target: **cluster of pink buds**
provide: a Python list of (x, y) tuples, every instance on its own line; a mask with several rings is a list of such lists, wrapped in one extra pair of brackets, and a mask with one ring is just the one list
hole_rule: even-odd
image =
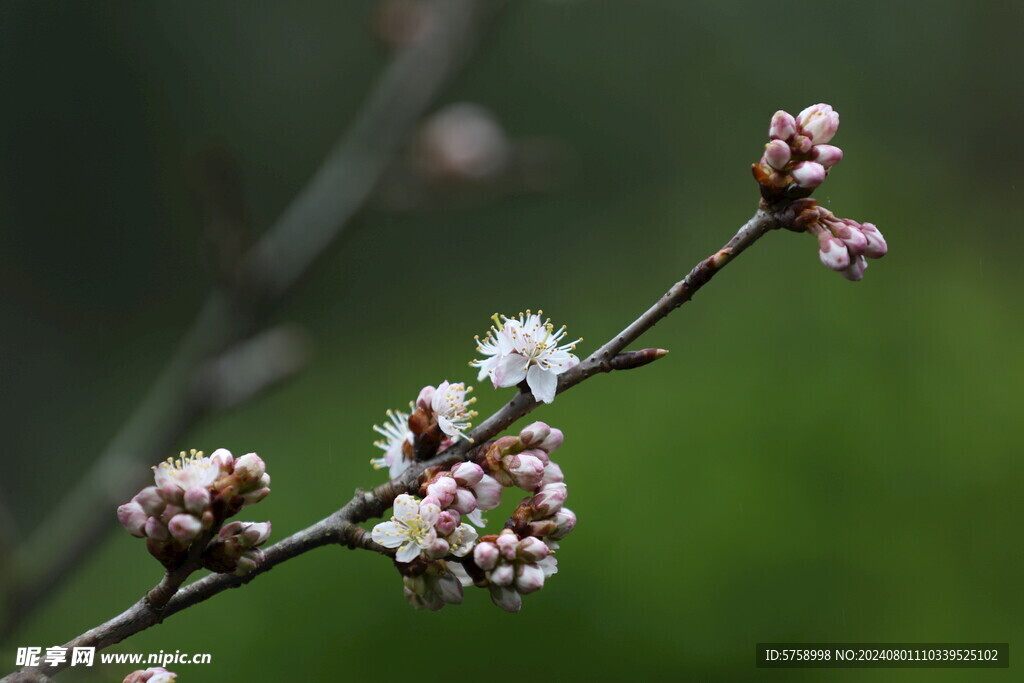
[(887, 253), (887, 244), (879, 230), (871, 223), (859, 223), (851, 219), (839, 218), (812, 199), (802, 199), (792, 203), (787, 210), (794, 228), (808, 232), (816, 237), (819, 247), (819, 257), (823, 265), (840, 273), (849, 280), (858, 281), (862, 279), (868, 264), (866, 259), (879, 259)]
[(499, 534), (483, 536), (474, 550), (472, 562), (463, 565), (475, 584), (488, 588), (493, 602), (506, 611), (519, 612), (522, 606), (522, 595), (540, 590), (544, 585), (546, 577), (557, 572), (557, 563), (548, 544), (534, 536), (521, 537), (510, 528), (505, 528)]
[(805, 108), (795, 119), (791, 114), (780, 110), (773, 116), (769, 131), (770, 142), (766, 146), (761, 161), (753, 166), (753, 173), (761, 187), (763, 196), (770, 202), (806, 197), (824, 181), (830, 169), (842, 159), (843, 153), (840, 148), (828, 144), (836, 133), (839, 123), (839, 116), (830, 105), (821, 103)]
[(259, 547), (267, 541), (271, 532), (271, 525), (270, 521), (261, 523), (234, 521), (222, 527), (217, 536), (210, 544), (203, 555), (204, 565), (207, 569), (220, 573), (233, 573), (242, 577), (263, 563), (264, 556)]
[(123, 683), (173, 683), (178, 678), (176, 674), (162, 667), (152, 667), (145, 670), (138, 670), (134, 671), (124, 678)]
[(838, 272), (851, 281), (861, 280), (868, 265), (867, 260), (881, 258), (887, 251), (886, 241), (875, 225), (838, 217), (808, 197), (824, 180), (832, 167), (843, 158), (843, 150), (829, 144), (838, 129), (839, 116), (830, 105), (821, 103), (805, 108), (796, 118), (781, 109), (773, 116), (769, 130), (770, 140), (759, 163), (753, 165), (753, 173), (759, 184), (764, 201), (776, 209), (784, 208), (784, 226), (792, 230), (811, 233), (818, 240), (820, 261), (827, 267)]
[(503, 486), (515, 486), (531, 492), (536, 492), (544, 485), (563, 481), (562, 473), (558, 465), (550, 460), (550, 454), (562, 444), (563, 435), (560, 429), (552, 428), (542, 422), (536, 422), (522, 429), (519, 436), (502, 437), (490, 443), (484, 452), (480, 465)]
[(436, 499), (441, 509), (439, 524), (442, 529), (455, 528), (460, 522), (463, 515), (474, 525), (482, 528), (485, 523), (481, 513), (499, 506), (501, 499), (502, 485), (492, 477), (486, 474), (481, 466), (471, 462), (460, 462), (447, 471), (440, 471), (436, 468), (429, 468), (422, 476), (421, 494)]
[[(208, 541), (227, 519), (238, 513), (243, 507), (257, 503), (269, 494), (270, 479), (264, 461), (253, 452), (235, 459), (227, 449), (218, 449), (208, 457), (200, 451), (182, 452), (177, 460), (170, 459), (154, 468), (156, 485), (147, 487), (118, 509), (118, 519), (128, 532), (137, 537), (146, 538), (148, 551), (169, 569), (178, 567), (185, 559), (193, 543), (200, 540)], [(259, 528), (259, 532), (250, 532), (245, 542), (247, 551), (265, 541), (271, 526), (267, 523), (250, 525)], [(214, 566), (223, 566), (222, 558), (210, 557)], [(235, 571), (245, 563), (236, 563), (228, 571)], [(260, 537), (259, 544), (251, 541)]]
[[(406, 494), (396, 497), (392, 520), (374, 526), (370, 537), (386, 548), (396, 548), (396, 565), (403, 576), (405, 597), (414, 607), (438, 610), (445, 605), (461, 603), (463, 586), (475, 585), (489, 588), (494, 603), (509, 611), (520, 611), (522, 595), (541, 589), (546, 577), (558, 571), (553, 553), (561, 540), (575, 527), (576, 515), (564, 506), (567, 490), (561, 468), (549, 457), (563, 442), (563, 432), (537, 421), (521, 430), (518, 436), (501, 437), (478, 448), (473, 462), (460, 462), (449, 469), (429, 468), (421, 475), (419, 493), (422, 499)], [(499, 506), (503, 488), (516, 486), (533, 494), (522, 500), (500, 534), (486, 535), (477, 544), (477, 532), (462, 522), (463, 516), (480, 528), (486, 523), (481, 513)]]

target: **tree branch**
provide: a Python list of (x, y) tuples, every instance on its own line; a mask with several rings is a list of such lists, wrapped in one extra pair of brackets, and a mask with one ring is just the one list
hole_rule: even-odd
[[(420, 476), (427, 467), (449, 466), (468, 457), (474, 445), (462, 441), (428, 460), (413, 463), (401, 477), (369, 491), (358, 490), (352, 499), (332, 515), (267, 548), (264, 563), (243, 577), (225, 574), (211, 574), (181, 589), (169, 599), (163, 609), (157, 609), (144, 598), (116, 617), (65, 644), (66, 648), (89, 646), (101, 649), (161, 622), (165, 618), (208, 599), (221, 592), (247, 583), (281, 563), (318, 547), (335, 544), (368, 549), (390, 556), (394, 552), (375, 544), (357, 524), (383, 515), (399, 494), (416, 490)], [(702, 261), (643, 314), (578, 365), (559, 376), (559, 394), (597, 374), (638, 367), (666, 355), (663, 349), (652, 349), (621, 354), (624, 348), (685, 302), (736, 256), (772, 229), (782, 226), (778, 215), (762, 208), (746, 223), (724, 247)], [(474, 444), (480, 444), (492, 438), (539, 405), (528, 391), (522, 391), (470, 433)], [(64, 666), (24, 669), (20, 675), (54, 674)]]
[(159, 461), (198, 421), (220, 405), (197, 392), (197, 373), (252, 334), (271, 303), (278, 302), (341, 233), (364, 203), (386, 168), (393, 162), (410, 131), (460, 65), (504, 0), (438, 0), (433, 8), (437, 13), (424, 35), (394, 58), (346, 133), (286, 211), (241, 260), (235, 290), (213, 290), (156, 383), (89, 469), (21, 546), (14, 563), (13, 598), (0, 631), (0, 641), (47, 596), (112, 527), (115, 517), (110, 511), (142, 487), (147, 471), (139, 465)]

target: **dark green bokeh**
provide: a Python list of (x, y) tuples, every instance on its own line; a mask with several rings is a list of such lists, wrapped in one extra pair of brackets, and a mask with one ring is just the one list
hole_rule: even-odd
[[(280, 538), (326, 514), (382, 475), (368, 468), (372, 425), (427, 383), (471, 378), (472, 334), (484, 332), (489, 314), (538, 307), (585, 338), (584, 351), (615, 333), (700, 259), (721, 245), (757, 206), (748, 165), (758, 157), (772, 111), (828, 101), (843, 115), (837, 142), (847, 153), (818, 195), (837, 214), (878, 224), (891, 250), (855, 285), (819, 265), (811, 237), (770, 234), (642, 343), (673, 350), (654, 366), (590, 381), (536, 414), (567, 432), (561, 461), (581, 523), (560, 552), (560, 573), (515, 616), (500, 612), (481, 590), (438, 614), (411, 611), (389, 562), (373, 554), (323, 548), (121, 644), (117, 652), (212, 652), (212, 666), (179, 666), (180, 681), (475, 677), (508, 681), (532, 670), (550, 679), (881, 680), (880, 671), (756, 671), (752, 656), (757, 641), (1011, 641), (1021, 634), (1022, 338), (1019, 210), (1024, 102), (1019, 47), (1024, 9), (1020, 3), (529, 2), (513, 7), (444, 101), (472, 100), (494, 109), (513, 135), (559, 137), (576, 154), (575, 177), (557, 193), (514, 197), (466, 210), (400, 216), (368, 211), (295, 294), (279, 319), (308, 326), (317, 342), (315, 359), (302, 377), (241, 410), (205, 423), (179, 446), (261, 452), (274, 478), (274, 494), (252, 512)], [(1, 493), (27, 528), (82, 473), (167, 359), (210, 283), (197, 258), (199, 229), (182, 167), (186, 152), (214, 140), (234, 151), (245, 170), (247, 199), (260, 227), (271, 223), (335, 141), (387, 59), (367, 31), (371, 3), (5, 3), (1, 24), (0, 249), (5, 455), (0, 462)], [(118, 530), (0, 654), (0, 672), (13, 668), (14, 645), (56, 645), (126, 607), (159, 578), (140, 542)], [(967, 672), (924, 670), (884, 674), (894, 680), (960, 681)], [(60, 680), (118, 680), (128, 671), (78, 669)], [(510, 396), (478, 384), (484, 415)], [(1008, 681), (1014, 669), (984, 673)]]

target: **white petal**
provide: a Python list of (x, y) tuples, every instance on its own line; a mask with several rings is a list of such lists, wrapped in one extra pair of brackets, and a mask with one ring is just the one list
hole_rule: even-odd
[(440, 512), (440, 506), (431, 503), (420, 504), (419, 513), (421, 516), (423, 523), (433, 526), (438, 521)]
[(465, 516), (471, 523), (480, 528), (482, 528), (485, 526), (486, 522), (483, 517), (483, 512), (481, 509), (477, 508), (467, 515)]
[(501, 331), (497, 332), (496, 339), (499, 351), (502, 356), (512, 353), (515, 349), (512, 333), (514, 329), (518, 335), (520, 331), (515, 329), (518, 325), (518, 321), (506, 321)]
[(536, 563), (544, 572), (545, 577), (550, 576), (557, 573), (557, 560), (554, 555), (549, 555)]
[(407, 563), (417, 558), (420, 554), (420, 547), (409, 541), (407, 544), (401, 547), (396, 555), (396, 559), (398, 562)]
[(454, 437), (458, 436), (459, 432), (458, 428), (455, 427), (451, 419), (439, 414), (437, 416), (438, 425), (443, 433), (449, 436)]
[(375, 526), (370, 534), (373, 541), (385, 547), (394, 548), (399, 546), (407, 540), (406, 528), (394, 522), (383, 522)]
[(552, 403), (554, 399), (557, 386), (557, 373), (542, 370), (539, 366), (532, 366), (527, 375), (527, 382), (536, 399), (544, 403)]
[(477, 380), (481, 381), (487, 378), (491, 378), (493, 382), (492, 370), (496, 367), (501, 358), (501, 355), (496, 355), (480, 362), (479, 364), (480, 370), (478, 374)]
[(419, 512), (419, 501), (414, 497), (408, 494), (401, 494), (394, 500), (394, 516), (397, 520), (405, 522), (418, 516)]
[(449, 562), (447, 565), (448, 570), (464, 587), (473, 585), (473, 580), (461, 564), (457, 562)]
[(526, 378), (528, 361), (522, 356), (518, 354), (511, 354), (502, 358), (495, 368), (493, 378), (496, 387), (510, 387), (515, 386), (521, 382)]

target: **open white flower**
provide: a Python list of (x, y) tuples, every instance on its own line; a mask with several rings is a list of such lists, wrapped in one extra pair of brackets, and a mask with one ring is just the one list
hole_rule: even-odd
[(373, 429), (384, 437), (373, 444), (385, 452), (384, 456), (370, 460), (375, 469), (390, 468), (389, 473), (391, 479), (396, 478), (406, 470), (413, 461), (405, 458), (405, 444), (413, 445), (414, 436), (408, 426), (409, 414), (398, 411), (388, 410), (387, 415), (389, 421), (382, 426), (374, 424)]
[(182, 451), (177, 459), (169, 458), (153, 468), (155, 483), (158, 488), (171, 490), (178, 489), (182, 492), (195, 488), (207, 488), (213, 485), (220, 475), (231, 471), (233, 459), (229, 451), (225, 449), (218, 449), (209, 457), (204, 456), (204, 452), (193, 449), (188, 453)]
[(462, 383), (451, 384), (446, 380), (438, 386), (431, 399), (431, 407), (442, 432), (452, 438), (470, 439), (464, 432), (472, 427), (471, 421), (478, 413), (468, 408), (476, 401), (475, 397), (467, 400), (466, 395), (473, 387), (467, 387)]
[(495, 322), (483, 340), (477, 338), (477, 350), (487, 357), (471, 362), (472, 366), (480, 368), (479, 379), (489, 376), (495, 387), (509, 387), (518, 385), (525, 379), (535, 398), (543, 403), (552, 403), (557, 387), (557, 377), (580, 362), (571, 352), (582, 339), (570, 343), (559, 344), (566, 334), (565, 325), (556, 330), (550, 321), (541, 318), (542, 310), (533, 315), (529, 310), (517, 318), (502, 317), (502, 322), (495, 316)]
[(462, 522), (446, 539), (450, 545), (450, 552), (457, 557), (462, 557), (469, 553), (473, 548), (478, 537), (478, 534), (474, 528)]
[(395, 558), (399, 562), (407, 563), (417, 558), (423, 550), (430, 548), (437, 538), (434, 526), (440, 516), (440, 509), (435, 503), (423, 502), (408, 494), (401, 494), (394, 500), (394, 514), (391, 521), (380, 523), (373, 528), (371, 535), (373, 541), (388, 548), (399, 548)]

